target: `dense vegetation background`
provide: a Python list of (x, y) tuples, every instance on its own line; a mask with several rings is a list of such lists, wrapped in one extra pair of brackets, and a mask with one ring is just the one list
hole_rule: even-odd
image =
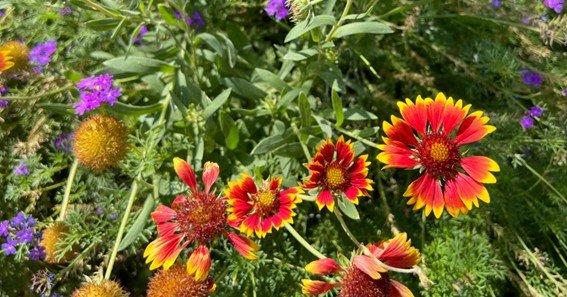
[[(78, 116), (72, 106), (79, 100), (75, 84), (82, 78), (105, 73), (112, 74), (122, 93), (117, 104), (104, 107), (104, 112), (121, 118), (130, 130), (130, 151), (117, 168), (100, 172), (79, 167), (70, 191), (70, 206), (65, 222), (70, 231), (58, 242), (62, 254), (74, 249), (80, 256), (65, 264), (56, 265), (28, 259), (22, 250), (14, 255), (0, 255), (0, 296), (37, 296), (30, 287), (42, 274), (53, 274), (50, 293), (67, 296), (87, 278), (98, 277), (106, 266), (134, 180), (140, 185), (123, 241), (112, 276), (134, 296), (143, 296), (151, 273), (141, 257), (145, 247), (155, 236), (155, 227), (148, 214), (160, 203), (169, 204), (185, 187), (173, 172), (172, 157), (186, 157), (198, 171), (205, 160), (217, 162), (221, 169), (219, 189), (244, 171), (257, 177), (282, 176), (287, 187), (308, 175), (302, 143), (312, 151), (322, 138), (343, 136), (354, 141), (357, 153), (370, 154), (370, 177), (376, 183), (370, 199), (361, 200), (358, 220), (346, 219), (358, 240), (367, 243), (392, 237), (393, 230), (405, 231), (422, 253), (421, 267), (429, 282), (412, 275), (395, 275), (418, 296), (567, 296), (567, 75), (567, 15), (547, 7), (545, 1), (408, 1), (342, 0), (312, 1), (303, 14), (278, 20), (265, 11), (266, 1), (211, 0), (189, 1), (82, 0), (60, 1), (0, 1), (0, 43), (18, 40), (30, 47), (55, 39), (58, 48), (44, 69), (0, 78), (11, 104), (0, 109), (0, 220), (9, 220), (21, 211), (36, 218), (39, 231), (57, 218), (74, 155), (54, 142), (61, 134), (72, 133), (81, 121), (94, 113)], [(492, 201), (456, 219), (445, 214), (438, 220), (411, 210), (402, 194), (418, 172), (380, 169), (372, 142), (381, 143), (381, 122), (399, 113), (395, 102), (420, 95), (434, 97), (438, 91), (472, 104), (474, 110), (484, 110), (498, 130), (468, 149), (496, 160), (501, 168), (496, 184), (488, 186)], [(302, 268), (315, 258), (282, 229), (261, 240), (260, 260), (250, 262), (240, 257), (225, 241), (215, 244), (212, 274), (217, 284), (215, 296), (301, 296), (300, 280), (309, 276)], [(313, 201), (301, 203), (293, 226), (326, 255), (350, 255), (355, 247), (329, 212), (319, 211)], [(378, 22), (380, 30), (329, 34), (336, 23)], [(204, 21), (188, 23), (177, 18), (175, 12), (194, 18), (197, 11)], [(544, 109), (539, 117), (529, 114), (533, 105)], [(16, 168), (25, 163), (30, 174), (17, 174)], [(342, 16), (346, 5), (352, 5), (346, 16)], [(306, 24), (321, 15), (320, 22)]]

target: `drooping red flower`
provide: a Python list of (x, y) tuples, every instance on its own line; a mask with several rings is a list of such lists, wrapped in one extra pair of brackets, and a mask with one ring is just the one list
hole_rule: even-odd
[(343, 136), (340, 136), (335, 146), (330, 138), (322, 142), (317, 148), (317, 153), (312, 159), (310, 163), (305, 165), (310, 172), (310, 175), (302, 186), (307, 189), (320, 189), (316, 202), (320, 210), (325, 206), (331, 211), (333, 211), (335, 203), (334, 195), (344, 194), (348, 200), (355, 204), (358, 204), (358, 197), (363, 196), (368, 196), (368, 192), (373, 190), (371, 180), (367, 178), (369, 162), (366, 161), (368, 156), (364, 155), (355, 158), (353, 146), (350, 140), (345, 142)]
[(206, 162), (204, 166), (203, 175), (204, 191), (198, 189), (195, 173), (187, 162), (179, 158), (174, 158), (174, 168), (177, 174), (185, 184), (189, 186), (190, 192), (188, 196), (180, 195), (173, 201), (171, 208), (164, 205), (159, 205), (152, 214), (152, 218), (157, 225), (158, 233), (158, 238), (151, 242), (146, 248), (144, 254), (147, 263), (152, 262), (150, 269), (152, 270), (163, 266), (166, 270), (172, 266), (183, 249), (193, 243), (197, 246), (190, 256), (187, 262), (187, 270), (189, 274), (194, 275), (196, 281), (202, 281), (206, 279), (211, 265), (211, 259), (208, 247), (211, 241), (220, 236), (226, 236), (240, 254), (248, 259), (256, 259), (254, 252), (258, 249), (258, 245), (247, 238), (227, 231), (227, 220), (226, 205), (224, 199), (217, 197), (210, 191), (211, 187), (217, 179), (219, 174), (219, 168), (216, 163)]
[(259, 187), (250, 176), (244, 175), (236, 183), (228, 182), (229, 189), (225, 190), (227, 201), (230, 206), (228, 209), (228, 224), (244, 233), (248, 236), (252, 236), (254, 233), (259, 237), (265, 237), (266, 234), (271, 232), (273, 228), (278, 229), (286, 223), (292, 223), (294, 214), (293, 210), (302, 200), (296, 195), (304, 191), (294, 187), (283, 190), (280, 189), (282, 178), (273, 178), (263, 181)]
[(317, 260), (310, 263), (306, 266), (306, 270), (317, 275), (324, 275), (336, 273), (340, 273), (340, 281), (336, 282), (330, 282), (306, 279), (302, 280), (302, 293), (310, 295), (319, 295), (328, 292), (334, 288), (337, 288), (339, 292), (338, 297), (359, 297), (363, 296), (374, 297), (390, 296), (399, 297), (413, 297), (412, 292), (402, 284), (390, 278), (388, 271), (379, 261), (391, 267), (407, 269), (415, 266), (419, 261), (419, 251), (411, 246), (411, 242), (405, 233), (400, 233), (391, 240), (373, 245), (369, 249), (373, 255), (359, 255), (354, 257), (351, 264), (347, 268), (343, 269), (334, 260), (326, 258)]
[(414, 211), (425, 207), (425, 214), (429, 215), (432, 211), (438, 219), (445, 209), (455, 218), (460, 212), (465, 213), (472, 209), (472, 205), (479, 206), (478, 199), (489, 203), (490, 197), (483, 183), (495, 183), (496, 179), (490, 172), (500, 171), (498, 164), (491, 159), (483, 156), (464, 156), (461, 150), (462, 146), (479, 140), (497, 128), (486, 124), (489, 120), (480, 110), (468, 114), (471, 105), (463, 106), (462, 100), (455, 101), (451, 97), (447, 99), (443, 93), (439, 93), (434, 100), (430, 98), (423, 99), (419, 95), (415, 103), (408, 99), (404, 102), (397, 102), (403, 119), (392, 116), (391, 123), (384, 122), (383, 129), (387, 137), (383, 137), (384, 144), (377, 147), (383, 151), (376, 158), (387, 165), (383, 168), (419, 168), (423, 175), (410, 184), (403, 196), (410, 197), (408, 204), (414, 204)]

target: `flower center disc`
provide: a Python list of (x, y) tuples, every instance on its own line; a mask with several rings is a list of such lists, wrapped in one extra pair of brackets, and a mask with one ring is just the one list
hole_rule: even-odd
[(341, 187), (345, 182), (346, 181), (345, 177), (345, 173), (343, 169), (339, 167), (335, 164), (330, 164), (325, 173), (325, 179), (328, 186), (332, 189), (337, 189)]
[(276, 212), (278, 205), (275, 193), (272, 191), (267, 189), (263, 189), (256, 195), (256, 199), (255, 208), (261, 215), (266, 216), (271, 215)]
[(417, 155), (422, 166), (426, 169), (427, 173), (436, 178), (441, 178), (448, 179), (454, 177), (457, 173), (457, 166), (460, 161), (460, 155), (457, 144), (448, 137), (441, 134), (430, 134), (425, 137), (418, 148), (418, 153)]
[(211, 194), (197, 192), (188, 197), (182, 202), (172, 208), (177, 212), (177, 218), (180, 229), (190, 239), (202, 244), (206, 243), (223, 233), (226, 225), (226, 208), (223, 201)]

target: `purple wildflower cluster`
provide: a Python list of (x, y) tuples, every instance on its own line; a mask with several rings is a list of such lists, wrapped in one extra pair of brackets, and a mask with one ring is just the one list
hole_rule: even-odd
[(27, 176), (30, 174), (26, 163), (25, 162), (21, 162), (20, 164), (13, 169), (13, 174), (17, 176), (18, 176), (22, 175)]
[(80, 94), (80, 102), (73, 104), (77, 114), (81, 115), (88, 111), (98, 108), (105, 102), (111, 105), (117, 102), (117, 98), (121, 95), (120, 87), (114, 87), (113, 77), (109, 74), (105, 74), (83, 79), (77, 84), (77, 87), (81, 93)]
[(63, 133), (56, 137), (53, 142), (54, 147), (58, 150), (68, 153), (72, 151), (73, 147), (73, 140), (74, 134), (72, 133)]
[[(6, 107), (11, 104), (11, 101), (9, 100), (1, 100), (0, 98), (0, 109)], [(5, 85), (0, 84), (0, 97), (6, 93), (7, 91), (7, 87), (3, 86)]]
[(64, 7), (59, 10), (59, 14), (62, 16), (64, 16), (72, 13), (73, 11), (71, 7), (67, 6), (68, 7)]
[(549, 8), (552, 9), (557, 13), (561, 13), (562, 9), (563, 11), (564, 0), (544, 0), (544, 5)]
[(268, 15), (273, 16), (277, 19), (276, 20), (280, 21), (284, 19), (288, 16), (289, 12), (285, 0), (270, 0), (266, 5), (265, 9), (268, 14)]
[(540, 74), (532, 70), (527, 68), (523, 68), (521, 71), (521, 76), (524, 83), (526, 85), (530, 87), (538, 87), (543, 83), (543, 79)]
[(495, 8), (500, 8), (502, 4), (502, 1), (500, 0), (492, 0), (492, 7)]
[(520, 121), (521, 126), (525, 129), (527, 129), (533, 127), (535, 118), (540, 118), (543, 114), (543, 108), (536, 106), (532, 106), (526, 113), (522, 118)]
[(205, 24), (205, 22), (199, 11), (195, 10), (192, 15), (193, 16), (187, 16), (185, 19), (183, 15), (180, 11), (174, 10), (174, 15), (177, 19), (182, 20), (184, 19), (188, 27), (193, 26), (199, 29), (203, 28)]
[(33, 70), (37, 73), (41, 72), (46, 65), (51, 61), (51, 56), (56, 52), (57, 48), (57, 42), (54, 40), (50, 40), (40, 44), (36, 46), (30, 51), (29, 58), (33, 64), (38, 65)]
[(1, 243), (1, 248), (5, 255), (12, 255), (16, 253), (18, 249), (22, 247), (27, 249), (27, 257), (32, 260), (38, 261), (44, 259), (45, 255), (44, 248), (38, 244), (41, 240), (41, 233), (35, 231), (36, 220), (30, 216), (26, 216), (21, 210), (18, 214), (9, 220), (0, 221), (0, 237), (4, 237), (5, 241), (2, 245)]

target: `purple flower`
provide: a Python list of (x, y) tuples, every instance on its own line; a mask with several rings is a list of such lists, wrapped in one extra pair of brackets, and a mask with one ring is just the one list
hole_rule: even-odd
[(103, 214), (104, 210), (102, 207), (96, 207), (94, 210), (95, 214), (99, 215)]
[(535, 106), (532, 106), (529, 110), (529, 115), (535, 118), (541, 117), (543, 113), (543, 109), (539, 107)]
[(16, 250), (15, 246), (17, 243), (15, 240), (9, 237), (7, 237), (6, 242), (1, 245), (1, 249), (4, 251), (5, 255), (10, 255), (15, 254)]
[(526, 16), (523, 17), (522, 20), (521, 20), (524, 25), (531, 25), (531, 17), (526, 15)]
[(530, 116), (527, 115), (523, 117), (522, 118), (520, 122), (521, 126), (525, 129), (531, 128), (534, 124), (534, 119)]
[(4, 85), (0, 84), (0, 97), (8, 91), (8, 88)]
[(54, 141), (53, 142), (54, 147), (59, 150), (65, 152), (70, 152), (72, 151), (72, 147), (74, 134), (72, 133), (63, 133), (56, 137)]
[(187, 17), (186, 20), (187, 25), (190, 26), (194, 26), (199, 29), (200, 29), (205, 26), (205, 22), (201, 15), (198, 11), (195, 11), (193, 14), (192, 19), (191, 17)]
[(24, 223), (26, 222), (26, 218), (24, 213), (21, 210), (17, 215), (13, 217), (10, 221), (11, 226), (15, 228), (19, 227)]
[(59, 14), (62, 16), (67, 15), (72, 13), (73, 11), (71, 7), (64, 7), (59, 10)]
[(179, 20), (183, 19), (183, 16), (181, 12), (177, 10), (174, 10), (174, 14), (175, 18), (179, 19)]
[(289, 12), (285, 0), (270, 0), (266, 5), (265, 9), (268, 14), (268, 15), (273, 16), (279, 21), (284, 19), (288, 16)]
[(15, 232), (16, 240), (17, 238), (18, 243), (32, 243), (33, 241), (34, 230), (30, 228), (28, 229), (23, 229)]
[(34, 245), (28, 253), (27, 255), (29, 259), (36, 261), (43, 260), (45, 257), (45, 249), (43, 246), (35, 245)]
[(9, 235), (9, 221), (7, 220), (3, 220), (5, 221), (0, 222), (0, 236), (4, 236), (5, 237)]
[(1, 100), (0, 98), (0, 108), (4, 108), (10, 105), (11, 103), (11, 101), (9, 100)]
[(3, 17), (4, 15), (5, 14), (3, 9), (0, 9), (0, 17)]
[(522, 79), (524, 83), (525, 84), (530, 87), (537, 87), (541, 85), (543, 81), (543, 78), (536, 72), (532, 70), (527, 68), (523, 68), (521, 72)]
[(560, 13), (563, 9), (564, 0), (544, 0), (544, 5), (549, 8), (554, 10), (556, 13)]
[(80, 97), (81, 101), (73, 105), (77, 114), (81, 115), (88, 111), (98, 108), (104, 103), (111, 105), (117, 102), (117, 98), (122, 94), (119, 87), (114, 88), (114, 83), (110, 74), (104, 74), (102, 75), (96, 76), (83, 79), (77, 84), (77, 88), (81, 91)]
[(143, 43), (142, 42), (142, 37), (147, 34), (148, 30), (146, 26), (142, 26), (139, 31), (137, 35), (134, 40), (134, 43), (139, 44)]
[(501, 0), (492, 0), (492, 4), (493, 8), (500, 8), (502, 3), (501, 4)]
[(567, 96), (567, 88), (565, 88), (562, 92), (563, 97), (564, 96)]
[(46, 42), (36, 46), (30, 51), (29, 58), (31, 62), (37, 65), (36, 72), (38, 72), (42, 70), (44, 66), (51, 62), (51, 56), (56, 52), (57, 48), (57, 42), (54, 40), (50, 40)]
[(13, 171), (14, 175), (19, 176), (19, 175), (23, 175), (27, 176), (29, 175), (29, 171), (27, 167), (27, 164), (23, 162), (22, 162), (17, 166), (15, 167)]

